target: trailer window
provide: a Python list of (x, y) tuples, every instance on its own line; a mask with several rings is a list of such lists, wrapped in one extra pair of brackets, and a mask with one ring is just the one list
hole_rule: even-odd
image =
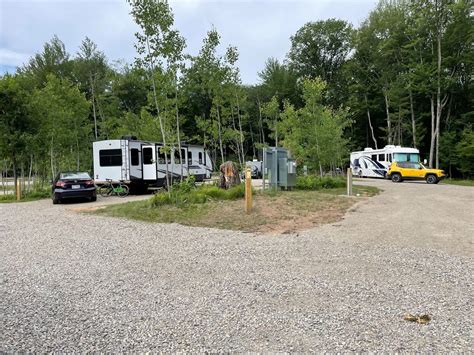
[(201, 152), (198, 153), (198, 158), (199, 164), (203, 164), (203, 153)]
[(373, 161), (377, 161), (377, 155), (375, 154), (374, 153), (371, 157), (371, 158)]
[[(181, 164), (180, 156), (179, 154), (179, 150), (175, 150), (174, 153), (174, 160), (175, 164)], [(184, 149), (181, 149), (181, 157), (185, 157), (186, 156), (185, 151)]]
[(379, 154), (378, 161), (383, 161), (381, 162), (385, 161), (385, 154)]
[(158, 164), (166, 164), (166, 158), (165, 154), (160, 150), (162, 149), (159, 149), (158, 152)]
[(188, 151), (188, 165), (192, 165), (192, 152), (190, 151)]
[(139, 150), (135, 148), (132, 148), (131, 151), (131, 165), (134, 166), (138, 166), (139, 164)]
[(145, 147), (147, 148), (143, 148), (143, 164), (144, 164), (148, 165), (153, 163), (153, 148), (151, 147)]
[(122, 153), (121, 149), (109, 149), (107, 150), (100, 150), (99, 153), (99, 160), (100, 166), (106, 167), (111, 166), (121, 166), (122, 164)]

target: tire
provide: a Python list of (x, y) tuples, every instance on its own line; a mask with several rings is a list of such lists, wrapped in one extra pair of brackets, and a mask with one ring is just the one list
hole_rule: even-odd
[(97, 196), (94, 196), (90, 198), (90, 202), (94, 202), (97, 201)]
[(426, 182), (429, 184), (436, 184), (438, 181), (437, 177), (434, 175), (432, 174), (430, 174), (426, 176)]
[(107, 197), (110, 196), (113, 190), (110, 186), (103, 186), (98, 189), (99, 194), (103, 197)]
[(123, 184), (119, 186), (123, 189), (121, 192), (117, 192), (117, 195), (120, 197), (124, 197), (128, 196), (129, 192), (129, 187), (127, 185), (123, 185)]
[(52, 201), (53, 204), (55, 205), (60, 203), (60, 200), (56, 198), (53, 198)]
[(398, 173), (392, 173), (391, 178), (392, 182), (397, 183), (404, 181), (402, 180), (402, 176)]
[(362, 172), (363, 171), (359, 170), (358, 175), (359, 178), (362, 178)]

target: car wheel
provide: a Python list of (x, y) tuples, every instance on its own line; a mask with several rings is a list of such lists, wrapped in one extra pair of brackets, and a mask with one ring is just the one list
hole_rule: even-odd
[(402, 178), (400, 174), (398, 173), (393, 173), (391, 176), (391, 177), (392, 182), (399, 183), (397, 182), (402, 182)]
[(429, 184), (436, 184), (437, 182), (437, 177), (434, 175), (431, 174), (426, 177), (426, 182)]
[(94, 196), (90, 198), (90, 202), (94, 202), (97, 201), (97, 196)]
[(52, 202), (54, 203), (52, 204), (56, 204), (55, 205), (60, 203), (60, 200), (56, 198), (53, 198)]

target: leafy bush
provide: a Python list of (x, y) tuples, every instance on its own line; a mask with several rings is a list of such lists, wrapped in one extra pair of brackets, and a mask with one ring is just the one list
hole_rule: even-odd
[(336, 188), (345, 187), (346, 185), (345, 179), (341, 177), (333, 177), (327, 176), (321, 177), (310, 175), (306, 176), (298, 176), (296, 182), (296, 189), (303, 190), (316, 190)]
[(175, 205), (179, 206), (187, 204), (201, 204), (211, 200), (233, 200), (243, 198), (245, 194), (245, 188), (244, 184), (233, 187), (227, 190), (221, 189), (213, 185), (203, 185), (199, 187), (195, 187), (194, 182), (190, 183), (186, 181), (174, 185), (171, 193), (169, 194), (165, 191), (156, 194), (151, 200), (151, 205), (154, 207), (165, 205)]

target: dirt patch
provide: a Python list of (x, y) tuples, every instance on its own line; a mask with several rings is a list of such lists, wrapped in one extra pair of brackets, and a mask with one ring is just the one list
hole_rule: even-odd
[(286, 234), (308, 229), (321, 224), (332, 223), (341, 219), (349, 208), (362, 198), (350, 199), (343, 197), (311, 191), (297, 191), (283, 193), (273, 196), (259, 194), (254, 197), (254, 207), (252, 213), (248, 214), (243, 213), (243, 201), (217, 202), (201, 220), (190, 221), (185, 225), (194, 225), (217, 228), (237, 230), (262, 234)]

